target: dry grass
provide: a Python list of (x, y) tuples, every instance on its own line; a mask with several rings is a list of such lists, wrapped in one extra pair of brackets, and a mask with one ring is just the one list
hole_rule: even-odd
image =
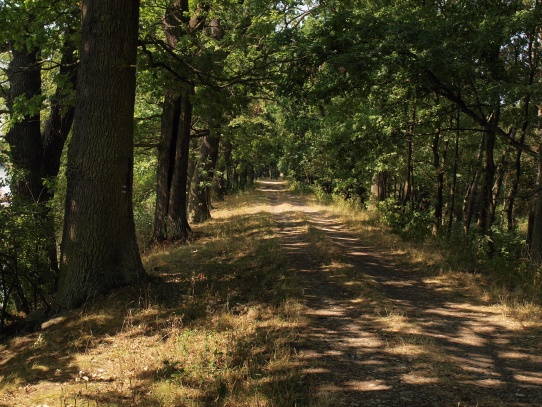
[(274, 233), (271, 215), (263, 209), (260, 195), (244, 194), (220, 205), (211, 222), (194, 228), (195, 239), (190, 245), (162, 247), (147, 255), (144, 264), (160, 282), (120, 290), (68, 316), (65, 321), (39, 332), (11, 339), (1, 346), (0, 371), (0, 406), (262, 406), (308, 405), (310, 385), (300, 372), (295, 359), (295, 345), (303, 323), (294, 277), (286, 274), (283, 255)]
[[(173, 245), (156, 248), (145, 256), (145, 264), (157, 282), (120, 290), (105, 298), (99, 298), (85, 308), (67, 316), (64, 321), (38, 332), (14, 338), (0, 345), (0, 406), (229, 406), (302, 406), (322, 407), (343, 405), (339, 391), (315, 386), (296, 354), (307, 323), (295, 274), (289, 274), (284, 251), (276, 234), (273, 212), (288, 212), (288, 221), (307, 238), (309, 254), (329, 277), (356, 294), (357, 298), (351, 305), (359, 310), (359, 322), (379, 328), (374, 340), (382, 342), (382, 352), (389, 356), (394, 370), (407, 363), (412, 367), (402, 380), (418, 385), (438, 386), (443, 399), (453, 400), (460, 373), (456, 363), (447, 356), (435, 341), (384, 296), (370, 277), (360, 272), (318, 226), (311, 223), (306, 213), (325, 213), (327, 218), (345, 224), (354, 235), (359, 235), (383, 252), (394, 254), (402, 264), (421, 272), (427, 284), (450, 295), (468, 295), (478, 299), (480, 304), (497, 304), (503, 318), (520, 320), (524, 324), (537, 324), (542, 316), (540, 307), (532, 300), (519, 300), (521, 293), (493, 284), (487, 279), (451, 267), (442, 251), (430, 245), (405, 242), (390, 234), (366, 212), (355, 212), (351, 208), (323, 206), (307, 197), (306, 206), (274, 205), (256, 192), (232, 197), (217, 206), (211, 222), (194, 227), (194, 241), (184, 246)], [(500, 400), (489, 394), (480, 405), (500, 405)]]
[[(397, 235), (391, 233), (388, 227), (379, 222), (377, 212), (356, 209), (347, 203), (339, 202), (324, 205), (317, 202), (315, 198), (309, 198), (321, 210), (348, 226), (349, 230), (371, 242), (373, 246), (392, 254), (402, 265), (415, 268), (417, 272), (423, 274), (432, 284), (462, 295), (467, 295), (481, 304), (489, 304), (501, 307), (503, 316), (515, 319), (525, 326), (534, 326), (542, 323), (542, 286), (540, 269), (532, 270), (532, 266), (519, 265), (520, 270), (494, 270), (491, 264), (484, 267), (473, 263), (471, 256), (462, 258), (461, 251), (450, 247), (446, 248), (431, 239), (422, 243), (403, 240)], [(321, 246), (325, 246), (326, 242), (321, 242)], [(342, 269), (348, 268), (341, 265)]]

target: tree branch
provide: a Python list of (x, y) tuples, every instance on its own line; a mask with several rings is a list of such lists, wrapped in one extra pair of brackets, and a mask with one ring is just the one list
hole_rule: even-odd
[(457, 104), (460, 110), (480, 125), (486, 129), (493, 132), (504, 140), (506, 144), (510, 145), (516, 149), (527, 153), (536, 157), (538, 154), (539, 148), (521, 143), (514, 139), (513, 136), (516, 130), (513, 126), (509, 132), (504, 131), (503, 129), (487, 120), (486, 118), (479, 115), (470, 108), (467, 105), (464, 100), (449, 88), (428, 68), (422, 68), (426, 76), (435, 86), (437, 92), (451, 101)]

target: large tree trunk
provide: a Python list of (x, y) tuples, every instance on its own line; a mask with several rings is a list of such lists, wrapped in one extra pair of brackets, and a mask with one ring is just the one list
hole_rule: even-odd
[(56, 304), (58, 309), (71, 309), (77, 307), (90, 297), (107, 292), (114, 288), (141, 280), (144, 274), (136, 239), (132, 202), (133, 166), (133, 119), (135, 96), (135, 71), (138, 28), (139, 0), (82, 0), (82, 37), (74, 129), (68, 152), (66, 205), (61, 257), (61, 270)]
[(218, 155), (218, 150), (220, 138), (219, 135), (213, 136), (207, 135), (203, 137), (200, 149), (200, 156), (199, 160), (190, 189), (189, 204), (189, 218), (190, 222), (201, 223), (211, 218), (210, 210), (211, 208), (211, 184), (214, 176), (214, 172)]
[[(53, 191), (44, 180), (55, 178), (59, 172), (61, 156), (64, 145), (72, 126), (74, 114), (74, 106), (68, 102), (70, 94), (75, 88), (77, 69), (73, 32), (66, 30), (62, 54), (58, 84), (51, 102), (51, 111), (41, 134), (39, 109), (33, 114), (27, 114), (13, 125), (6, 138), (11, 146), (14, 169), (23, 173), (12, 182), (11, 189), (14, 197), (24, 202), (39, 205), (34, 207), (35, 213), (40, 219), (39, 238), (48, 241), (46, 249), (49, 260), (49, 270), (40, 270), (40, 275), (35, 278), (48, 281), (53, 280), (52, 290), (56, 290), (59, 269), (55, 226), (46, 203), (53, 197)], [(38, 60), (39, 51), (28, 52), (26, 48), (12, 50), (13, 58), (8, 71), (10, 83), (10, 95), (8, 102), (11, 113), (15, 113), (13, 103), (17, 97), (25, 97), (26, 99), (41, 98), (41, 72)]]
[[(43, 185), (44, 172), (43, 161), (43, 148), (41, 140), (40, 121), (40, 108), (38, 104), (36, 110), (23, 113), (23, 118), (14, 123), (6, 135), (6, 140), (10, 146), (13, 164), (16, 170), (22, 170), (22, 177), (17, 177), (11, 186), (11, 190), (14, 195), (30, 202), (41, 202), (45, 189)], [(8, 79), (10, 83), (10, 93), (7, 101), (8, 109), (14, 114), (14, 103), (18, 99), (23, 98), (35, 101), (41, 97), (41, 70), (38, 61), (39, 50), (27, 50), (24, 46), (21, 50), (13, 48), (11, 61), (8, 68)]]

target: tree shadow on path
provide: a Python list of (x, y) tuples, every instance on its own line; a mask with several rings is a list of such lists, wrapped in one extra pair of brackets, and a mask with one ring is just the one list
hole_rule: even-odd
[(290, 197), (281, 183), (263, 183), (260, 189), (266, 193), (273, 210), (283, 247), (287, 253), (290, 269), (300, 274), (309, 321), (303, 340), (300, 358), (317, 391), (343, 395), (346, 406), (542, 406), (542, 354), (540, 346), (540, 332), (505, 318), (497, 307), (480, 305), (465, 295), (400, 263), (395, 255), (366, 243), (331, 216), (306, 205), (301, 198)]

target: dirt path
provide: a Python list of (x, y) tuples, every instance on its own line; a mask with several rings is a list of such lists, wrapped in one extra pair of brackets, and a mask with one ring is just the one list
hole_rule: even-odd
[(282, 183), (264, 183), (260, 186), (273, 208), (279, 235), (288, 257), (291, 270), (299, 273), (305, 296), (307, 324), (299, 351), (300, 364), (322, 400), (327, 396), (341, 399), (344, 406), (542, 406), (542, 351), (539, 334), (504, 316), (501, 308), (481, 304), (437, 279), (432, 279), (399, 265), (399, 259), (375, 247), (352, 233), (335, 219), (324, 212), (305, 205), (301, 199), (290, 196)]

